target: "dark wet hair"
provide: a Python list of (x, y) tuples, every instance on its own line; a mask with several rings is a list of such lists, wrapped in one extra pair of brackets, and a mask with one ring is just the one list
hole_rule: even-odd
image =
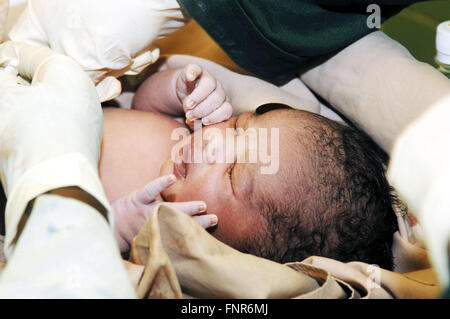
[(312, 255), (328, 257), (345, 262), (358, 261), (374, 264), (386, 269), (393, 269), (393, 259), (391, 250), (393, 234), (398, 227), (391, 202), (391, 188), (386, 179), (385, 172), (388, 156), (372, 139), (362, 132), (352, 127), (346, 126), (316, 114), (289, 109), (281, 112), (289, 121), (293, 138), (289, 142), (289, 151), (299, 158), (299, 163), (280, 163), (280, 172), (288, 187), (280, 188), (275, 194), (267, 192), (262, 188), (258, 190), (257, 206), (265, 225), (242, 245), (241, 250), (282, 263), (302, 260)]

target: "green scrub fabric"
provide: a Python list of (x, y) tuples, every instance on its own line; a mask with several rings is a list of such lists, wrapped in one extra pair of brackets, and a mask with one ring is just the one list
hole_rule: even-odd
[(306, 65), (315, 59), (329, 55), (342, 49), (377, 29), (368, 27), (367, 21), (373, 12), (367, 9), (370, 4), (375, 3), (379, 5), (381, 17), (381, 22), (395, 14), (408, 5), (419, 1), (415, 0), (258, 0), (179, 0), (188, 14), (201, 25), (222, 48), (234, 62), (247, 71), (264, 79), (280, 84), (287, 82), (297, 74), (301, 67)]

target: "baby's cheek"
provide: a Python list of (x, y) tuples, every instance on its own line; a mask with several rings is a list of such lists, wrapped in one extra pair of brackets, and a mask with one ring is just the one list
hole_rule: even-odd
[(182, 193), (183, 195), (183, 182), (179, 180), (176, 181), (176, 182), (161, 192), (163, 198), (168, 202), (176, 202), (185, 201), (181, 199), (180, 198)]
[(209, 208), (210, 205), (216, 201), (215, 195), (211, 185), (207, 181), (197, 180), (193, 183), (186, 181), (182, 185), (177, 191), (177, 201), (195, 201), (200, 200), (206, 202)]
[(241, 220), (234, 210), (226, 205), (222, 205), (221, 209), (217, 209), (215, 213), (218, 217), (218, 224), (213, 230), (210, 234), (220, 241), (236, 249), (240, 249), (240, 243), (244, 238), (248, 238), (248, 233), (245, 231), (246, 227), (242, 227)]
[[(245, 242), (253, 236), (254, 226), (252, 219), (253, 216), (246, 207), (246, 203), (238, 203), (227, 191), (226, 186), (219, 183), (213, 184), (211, 180), (200, 183), (183, 183), (176, 191), (172, 198), (179, 202), (193, 201), (200, 200), (206, 202), (207, 206), (207, 213), (218, 215), (218, 225), (211, 230), (211, 234), (219, 240), (232, 247), (238, 249), (240, 248), (240, 243)], [(223, 186), (224, 190), (221, 189)]]

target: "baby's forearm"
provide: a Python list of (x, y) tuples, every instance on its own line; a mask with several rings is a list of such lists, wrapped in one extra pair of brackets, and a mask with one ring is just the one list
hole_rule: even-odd
[(145, 111), (149, 111), (161, 113), (171, 116), (178, 117), (184, 116), (183, 106), (176, 92), (176, 84), (178, 76), (182, 72), (183, 68), (175, 68), (158, 72), (150, 77), (139, 87), (133, 100), (132, 107), (134, 109)]

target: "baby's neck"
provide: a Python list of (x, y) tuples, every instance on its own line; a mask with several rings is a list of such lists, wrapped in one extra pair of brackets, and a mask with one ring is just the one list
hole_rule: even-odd
[(156, 113), (113, 108), (104, 108), (104, 133), (101, 158), (99, 165), (100, 177), (104, 187), (106, 195), (111, 202), (142, 187), (160, 175), (160, 168), (170, 156), (172, 147), (179, 141), (171, 140), (172, 130), (185, 126), (164, 115)]

